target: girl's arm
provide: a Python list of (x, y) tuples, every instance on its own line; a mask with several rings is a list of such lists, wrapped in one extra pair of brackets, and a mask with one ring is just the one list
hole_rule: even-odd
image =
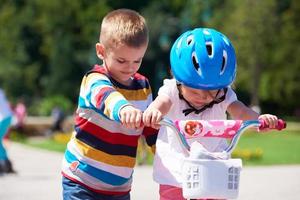
[(270, 128), (272, 129), (276, 127), (278, 123), (278, 119), (277, 116), (269, 114), (264, 114), (260, 115), (256, 112), (254, 111), (250, 108), (246, 106), (240, 101), (235, 101), (228, 106), (227, 111), (231, 116), (233, 119), (246, 120), (252, 120), (261, 119), (265, 121), (269, 127)]
[(245, 105), (240, 101), (235, 101), (229, 105), (227, 109), (227, 111), (233, 119), (246, 120), (252, 120), (260, 118), (258, 113), (254, 111), (250, 108)]

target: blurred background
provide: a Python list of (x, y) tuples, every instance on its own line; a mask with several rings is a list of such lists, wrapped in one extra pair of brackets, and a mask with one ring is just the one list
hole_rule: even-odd
[[(103, 17), (111, 10), (121, 8), (128, 8), (138, 11), (146, 18), (150, 33), (150, 39), (149, 46), (139, 72), (149, 78), (155, 96), (164, 79), (169, 77), (169, 51), (176, 38), (184, 31), (198, 27), (207, 27), (214, 28), (228, 36), (232, 42), (236, 50), (238, 66), (237, 78), (233, 86), (239, 97), (245, 104), (265, 113), (275, 114), (288, 121), (290, 134), (285, 143), (280, 136), (272, 142), (269, 136), (261, 145), (259, 137), (254, 143), (250, 140), (240, 144), (242, 149), (236, 152), (237, 157), (249, 158), (262, 163), (300, 163), (300, 157), (297, 153), (300, 140), (300, 86), (300, 1), (294, 0), (230, 0), (124, 0), (120, 1), (110, 0), (53, 0), (49, 1), (37, 0), (0, 0), (0, 86), (5, 92), (14, 112), (14, 118), (13, 125), (6, 137), (10, 139), (31, 145), (63, 152), (73, 130), (73, 114), (76, 110), (80, 84), (83, 75), (95, 64), (102, 64), (95, 54), (95, 45), (98, 41), (100, 25)], [(146, 152), (142, 140), (139, 150), (140, 163), (151, 163), (153, 157)], [(286, 153), (285, 157), (290, 156), (291, 160), (285, 161), (273, 151), (279, 144), (286, 144), (289, 148), (282, 147)], [(262, 148), (265, 144), (274, 146), (269, 148)], [(42, 136), (43, 139), (35, 137), (27, 136)]]
[[(37, 199), (48, 196), (50, 191), (57, 196), (48, 199), (58, 199), (60, 192), (60, 164), (65, 148), (73, 129), (73, 114), (76, 109), (80, 83), (83, 76), (93, 65), (102, 63), (95, 54), (95, 44), (98, 40), (101, 20), (111, 9), (128, 8), (136, 10), (146, 18), (150, 33), (149, 47), (144, 58), (140, 72), (149, 78), (155, 97), (164, 79), (169, 77), (169, 52), (173, 42), (184, 31), (198, 27), (214, 28), (228, 36), (235, 47), (238, 64), (237, 78), (233, 86), (240, 100), (263, 113), (272, 113), (288, 121), (288, 128), (280, 133), (264, 134), (246, 134), (241, 139), (232, 156), (242, 158), (245, 165), (296, 165), (293, 169), (279, 168), (280, 173), (271, 171), (269, 166), (262, 173), (272, 172), (266, 179), (264, 187), (260, 187), (250, 195), (242, 191), (242, 197), (268, 193), (259, 189), (275, 188), (272, 192), (281, 192), (282, 196), (276, 193), (271, 197), (265, 197), (260, 199), (276, 199), (275, 197), (289, 199), (299, 199), (299, 182), (300, 164), (300, 48), (300, 0), (294, 0), (126, 0), (0, 0), (0, 87), (4, 90), (14, 112), (13, 124), (6, 137), (16, 142), (5, 142), (18, 176), (2, 176), (0, 180), (0, 199)], [(152, 155), (141, 139), (138, 151), (138, 164), (152, 164)], [(43, 150), (25, 148), (29, 146), (61, 152), (55, 155)], [(284, 175), (275, 181), (268, 178), (275, 175)], [(245, 187), (247, 191), (252, 191), (253, 183), (250, 177), (251, 190)], [(274, 183), (277, 187), (270, 187), (269, 183)], [(289, 172), (291, 176), (286, 176), (283, 172)], [(42, 191), (40, 185), (47, 185)], [(283, 185), (278, 184), (278, 180), (288, 180), (280, 181)], [(149, 181), (151, 172), (140, 174), (149, 174)], [(26, 144), (19, 147), (19, 143)], [(257, 183), (264, 183), (260, 179)]]
[(133, 9), (141, 13), (147, 20), (150, 32), (150, 44), (142, 64), (140, 72), (149, 78), (155, 95), (164, 78), (168, 77), (170, 48), (176, 37), (184, 31), (197, 27), (206, 27), (215, 28), (229, 37), (235, 47), (238, 59), (238, 72), (234, 87), (242, 101), (251, 106), (260, 106), (262, 112), (273, 113), (283, 117), (299, 119), (300, 115), (300, 56), (300, 1), (294, 0), (227, 0), (124, 0), (120, 1), (110, 0), (53, 0), (49, 1), (37, 0), (0, 0), (0, 87), (4, 89), (12, 105), (16, 105), (20, 101), (24, 102), (29, 116), (41, 116), (50, 115), (54, 107), (58, 106), (67, 114), (72, 114), (76, 108), (77, 100), (81, 78), (95, 63), (102, 63), (97, 58), (95, 52), (95, 44), (98, 40), (100, 23), (104, 15), (112, 9), (123, 8)]

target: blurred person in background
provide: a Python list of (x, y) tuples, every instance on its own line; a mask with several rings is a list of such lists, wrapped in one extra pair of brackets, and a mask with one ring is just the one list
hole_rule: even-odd
[(5, 173), (12, 173), (16, 172), (13, 169), (12, 164), (9, 159), (6, 151), (3, 144), (3, 139), (7, 132), (10, 126), (12, 121), (13, 113), (11, 109), (8, 101), (3, 90), (1, 88), (0, 91), (0, 174)]
[(49, 130), (46, 131), (46, 135), (47, 137), (51, 137), (56, 132), (63, 132), (63, 125), (65, 118), (65, 114), (63, 110), (58, 106), (55, 106), (52, 110), (51, 115), (53, 122), (52, 120), (52, 124)]
[(24, 103), (24, 100), (21, 98), (17, 103), (14, 108), (15, 123), (15, 127), (17, 131), (21, 133), (24, 132), (24, 125), (25, 119), (27, 115), (27, 111), (26, 107)]
[(63, 131), (63, 123), (65, 119), (65, 114), (63, 110), (59, 107), (54, 107), (52, 111), (52, 112), (51, 116), (52, 114), (53, 121), (52, 128), (51, 128), (53, 132), (56, 131)]

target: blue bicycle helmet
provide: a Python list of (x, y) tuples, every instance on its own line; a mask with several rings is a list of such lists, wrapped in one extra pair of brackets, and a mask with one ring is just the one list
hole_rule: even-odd
[(236, 73), (236, 57), (234, 49), (231, 43), (227, 37), (221, 33), (213, 29), (205, 28), (196, 28), (196, 29), (183, 33), (175, 42), (172, 47), (170, 55), (171, 69), (176, 80), (184, 85), (195, 89), (212, 90), (224, 88), (230, 85), (234, 81)]

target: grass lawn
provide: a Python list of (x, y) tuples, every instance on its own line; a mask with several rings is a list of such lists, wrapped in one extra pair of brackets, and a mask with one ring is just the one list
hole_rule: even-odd
[(25, 137), (22, 135), (15, 132), (12, 132), (10, 135), (10, 139), (16, 142), (17, 142), (28, 145), (30, 146), (44, 149), (54, 151), (63, 153), (65, 150), (66, 146), (66, 142), (61, 142), (57, 141), (53, 138), (39, 137), (41, 136), (35, 137)]
[(255, 149), (260, 149), (262, 152), (262, 157), (255, 159), (243, 159), (243, 163), (246, 165), (261, 165), (284, 164), (300, 164), (300, 131), (292, 131), (286, 130), (288, 131), (275, 132), (261, 133), (263, 134), (252, 132), (247, 133), (240, 138), (237, 148), (246, 150), (255, 151)]
[(66, 144), (60, 143), (52, 139), (28, 139), (30, 140), (26, 140), (25, 144), (27, 144), (31, 146), (36, 147), (53, 151), (62, 152), (62, 153), (64, 152), (66, 148)]
[[(248, 132), (242, 135), (239, 141), (238, 145), (236, 149), (233, 153), (233, 157), (238, 157), (243, 159), (243, 165), (263, 165), (286, 164), (300, 164), (300, 123), (290, 122), (292, 123), (288, 123), (288, 127), (286, 130), (278, 132), (279, 131), (275, 131), (264, 133)], [(12, 134), (12, 139), (28, 145), (36, 147), (60, 152), (64, 152), (68, 140), (70, 135), (66, 134), (59, 134), (51, 138), (28, 138), (20, 137), (16, 134)], [(146, 151), (146, 163), (151, 164), (153, 157), (148, 148)], [(137, 155), (141, 155), (142, 150), (140, 148)], [(141, 156), (138, 156), (138, 162), (141, 162)]]

